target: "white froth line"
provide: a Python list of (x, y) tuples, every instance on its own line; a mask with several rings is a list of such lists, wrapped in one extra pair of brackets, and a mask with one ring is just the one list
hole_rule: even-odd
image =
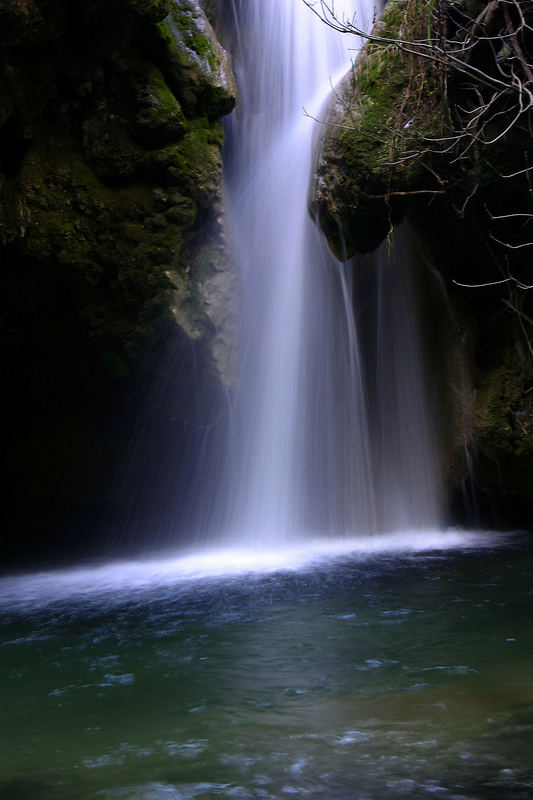
[(238, 546), (212, 549), (179, 556), (173, 555), (139, 561), (116, 561), (100, 566), (81, 567), (0, 578), (0, 605), (29, 607), (45, 605), (63, 599), (150, 589), (189, 581), (245, 575), (267, 574), (278, 571), (296, 571), (338, 559), (342, 556), (365, 558), (380, 555), (488, 547), (494, 545), (494, 535), (484, 532), (437, 531), (406, 531), (356, 538), (314, 539), (274, 548), (254, 548)]

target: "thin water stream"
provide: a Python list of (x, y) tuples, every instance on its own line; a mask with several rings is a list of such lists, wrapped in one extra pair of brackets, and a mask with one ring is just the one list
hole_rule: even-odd
[(386, 537), (264, 553), (226, 551), (147, 562), (116, 563), (62, 572), (5, 578), (0, 583), (0, 705), (2, 709), (0, 779), (1, 800), (181, 800), (185, 798), (322, 798), (328, 800), (394, 800), (405, 797), (468, 800), (520, 800), (533, 797), (533, 688), (532, 675), (533, 549), (528, 538), (452, 533)]

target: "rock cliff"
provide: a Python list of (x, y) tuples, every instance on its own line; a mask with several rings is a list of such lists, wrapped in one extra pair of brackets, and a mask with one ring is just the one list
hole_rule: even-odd
[[(444, 392), (445, 436), (443, 474), (455, 520), (465, 516), (461, 496), (466, 484), (473, 484), (482, 521), (505, 526), (531, 526), (533, 503), (533, 282), (531, 222), (533, 218), (531, 172), (533, 160), (532, 138), (531, 5), (521, 1), (510, 10), (503, 4), (468, 1), (456, 4), (415, 0), (390, 0), (354, 68), (335, 92), (329, 111), (312, 200), (313, 209), (335, 253), (372, 252), (401, 220), (407, 219), (419, 238), (428, 267), (440, 271), (451, 305), (432, 306), (433, 334), (440, 340), (439, 365)], [(428, 307), (435, 301), (428, 297), (423, 301)]]
[(194, 368), (215, 393), (231, 380), (231, 324), (229, 310), (234, 278), (226, 262), (221, 187), (221, 117), (233, 109), (236, 95), (230, 64), (197, 0), (4, 0), (0, 5), (0, 169), (1, 357), (3, 366), (5, 487), (9, 522), (2, 545), (9, 550), (18, 529), (30, 538), (51, 535), (69, 517), (113, 502), (114, 477), (122, 444), (131, 435), (143, 398), (145, 380), (155, 371), (168, 369), (162, 352), (179, 352), (184, 372)]

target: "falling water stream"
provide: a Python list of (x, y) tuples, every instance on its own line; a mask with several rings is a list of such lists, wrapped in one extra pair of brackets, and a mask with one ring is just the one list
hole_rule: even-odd
[[(180, 800), (218, 798), (311, 798), (317, 800), (390, 800), (407, 797), (488, 800), (533, 798), (533, 695), (531, 682), (533, 553), (527, 537), (439, 530), (435, 491), (435, 443), (408, 248), (398, 239), (392, 260), (384, 250), (371, 262), (343, 266), (331, 255), (306, 210), (318, 127), (302, 110), (318, 118), (331, 87), (350, 62), (349, 42), (326, 28), (300, 0), (218, 0), (222, 34), (232, 49), (241, 102), (227, 129), (227, 182), (242, 289), (241, 366), (235, 398), (231, 401), (230, 445), (214, 496), (211, 478), (195, 483), (195, 503), (207, 507), (205, 549), (190, 548), (162, 556), (0, 578), (0, 800)], [(343, 0), (336, 11), (365, 20), (374, 10)]]
[[(239, 26), (233, 50), (241, 104), (229, 125), (227, 182), (243, 291), (241, 372), (228, 474), (226, 527), (234, 537), (252, 543), (285, 542), (307, 530), (329, 526), (338, 532), (373, 529), (372, 493), (365, 413), (358, 348), (342, 268), (329, 253), (307, 211), (316, 127), (303, 111), (318, 117), (332, 85), (347, 69), (350, 59), (342, 39), (318, 20), (302, 2), (223, 2), (225, 28)], [(344, 0), (337, 10), (350, 16), (358, 9), (355, 0)]]
[[(382, 255), (374, 263), (375, 318), (369, 325), (377, 325), (374, 359), (363, 368), (356, 322), (352, 305), (354, 265), (343, 265), (334, 258), (307, 210), (319, 128), (311, 119), (326, 116), (325, 103), (333, 87), (349, 67), (356, 43), (331, 30), (300, 1), (254, 2), (234, 0), (220, 3), (222, 32), (230, 40), (241, 100), (227, 127), (226, 179), (242, 287), (241, 368), (232, 426), (223, 522), (215, 521), (229, 539), (252, 545), (286, 543), (311, 532), (339, 536), (436, 525), (434, 445), (428, 410), (411, 277), (403, 252), (395, 260)], [(356, 0), (343, 0), (335, 5), (336, 14), (366, 25), (375, 9)], [(370, 442), (372, 416), (377, 433)], [(368, 376), (378, 376), (374, 387)]]

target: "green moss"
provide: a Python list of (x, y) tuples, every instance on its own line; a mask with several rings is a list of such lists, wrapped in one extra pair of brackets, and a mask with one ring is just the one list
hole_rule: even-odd
[[(333, 249), (339, 255), (338, 225), (341, 221), (349, 254), (374, 250), (405, 211), (406, 198), (411, 191), (429, 188), (433, 179), (431, 169), (432, 156), (427, 154), (426, 137), (439, 136), (444, 126), (441, 104), (440, 84), (431, 62), (418, 59), (404, 52), (391, 43), (369, 42), (363, 50), (354, 68), (338, 90), (340, 97), (327, 134), (320, 167), (321, 187), (317, 204), (319, 218)], [(421, 0), (397, 0), (387, 5), (375, 30), (375, 35), (388, 39), (406, 38), (411, 39), (421, 38), (428, 18), (428, 6)]]
[(185, 42), (190, 47), (200, 56), (206, 58), (213, 73), (216, 68), (216, 55), (212, 44), (208, 37), (198, 32), (186, 38)]
[[(352, 97), (347, 117), (353, 120), (352, 130), (343, 131), (342, 137), (345, 147), (346, 162), (352, 166), (362, 162), (367, 173), (382, 179), (386, 177), (391, 186), (417, 180), (424, 169), (419, 158), (404, 158), (418, 150), (426, 150), (421, 143), (425, 137), (437, 136), (442, 132), (443, 124), (439, 110), (440, 90), (431, 62), (415, 59), (392, 45), (369, 43), (354, 72), (349, 90)], [(413, 4), (403, 0), (387, 7), (377, 31), (378, 35), (395, 38), (400, 35), (416, 39), (423, 22), (418, 16), (412, 22)]]
[(199, 16), (199, 14), (193, 3), (187, 2), (187, 0), (182, 0), (179, 6), (175, 4), (170, 11), (169, 16), (180, 31), (184, 32), (188, 32), (190, 29), (192, 21)]
[(224, 131), (221, 123), (215, 122), (210, 124), (207, 135), (207, 143), (217, 145), (218, 147), (222, 147), (224, 143)]
[(147, 156), (145, 162), (145, 170), (155, 176), (168, 187), (177, 187), (202, 207), (213, 201), (218, 191), (222, 166), (219, 145), (213, 143), (212, 139), (218, 140), (218, 131), (213, 132), (207, 120), (200, 118), (190, 121), (187, 131), (178, 143), (155, 151)]
[(154, 56), (163, 72), (170, 87), (179, 100), (189, 117), (199, 112), (208, 115), (212, 120), (230, 112), (235, 104), (235, 86), (219, 80), (219, 58), (223, 61), (226, 57), (221, 48), (217, 49), (217, 45), (197, 3), (177, 6), (166, 19), (157, 26), (157, 36), (151, 44)]
[(25, 256), (34, 259), (56, 259), (58, 280), (67, 287), (72, 302), (88, 325), (92, 341), (105, 343), (124, 360), (134, 358), (157, 317), (164, 314), (169, 302), (164, 271), (182, 245), (182, 230), (174, 225), (169, 225), (164, 215), (158, 213), (157, 197), (150, 186), (135, 185), (113, 189), (100, 182), (84, 161), (67, 148), (67, 143), (54, 138), (53, 142), (43, 140), (25, 161), (18, 182), (17, 204), (11, 208), (13, 230), (19, 228), (23, 220), (32, 220), (19, 244)]
[(159, 22), (156, 27), (159, 34), (160, 43), (165, 47), (171, 47), (174, 40), (168, 19), (166, 19)]
[(193, 224), (196, 219), (197, 213), (197, 206), (195, 202), (192, 198), (184, 196), (178, 191), (171, 191), (168, 196), (166, 216), (169, 222), (182, 226), (189, 226)]
[(212, 71), (216, 69), (216, 62), (215, 53), (213, 45), (209, 39), (203, 32), (200, 26), (201, 14), (200, 9), (189, 3), (182, 3), (180, 7), (176, 6), (170, 13), (167, 19), (167, 26), (169, 31), (173, 30), (181, 35), (177, 37), (178, 45), (180, 41), (190, 50), (194, 51), (199, 58), (207, 60)]
[(147, 65), (138, 79), (137, 88), (137, 102), (140, 107), (132, 126), (133, 132), (144, 143), (152, 147), (179, 138), (185, 130), (186, 122), (181, 106), (167, 84), (161, 72), (152, 65)]
[(149, 84), (147, 88), (147, 91), (153, 94), (163, 109), (168, 113), (176, 113), (176, 110), (179, 109), (179, 104), (167, 85), (162, 75), (159, 70), (152, 68), (149, 74)]

